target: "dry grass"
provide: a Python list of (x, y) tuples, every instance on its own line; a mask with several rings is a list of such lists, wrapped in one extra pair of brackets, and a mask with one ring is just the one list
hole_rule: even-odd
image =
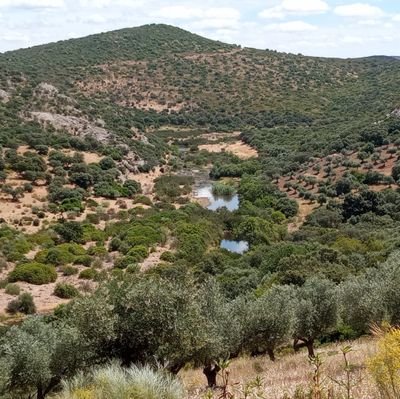
[(209, 152), (216, 152), (214, 153), (227, 152), (231, 153), (242, 159), (247, 159), (259, 156), (256, 150), (247, 144), (239, 140), (232, 143), (225, 143), (205, 144), (199, 145), (199, 150), (205, 150)]
[[(230, 372), (231, 391), (239, 392), (246, 384), (258, 377), (262, 378), (263, 386), (263, 397), (270, 399), (282, 399), (285, 394), (292, 395), (298, 387), (302, 387), (306, 392), (312, 382), (313, 368), (307, 358), (306, 352), (281, 356), (274, 364), (266, 357), (250, 358), (246, 357), (233, 360), (229, 368)], [(375, 352), (375, 339), (361, 339), (351, 343), (353, 350), (349, 355), (350, 363), (354, 366), (353, 377), (354, 381), (360, 381), (352, 391), (353, 399), (378, 399), (378, 393), (365, 367), (366, 360)], [(344, 379), (344, 367), (341, 349), (348, 344), (342, 343), (322, 347), (318, 351), (323, 360), (322, 371), (324, 384), (327, 388), (333, 386), (335, 392), (338, 396), (343, 393), (331, 379)], [(205, 383), (205, 378), (200, 369), (186, 370), (181, 372), (181, 377), (189, 393), (189, 399), (198, 399), (203, 398), (206, 392)], [(241, 399), (244, 395), (238, 395), (234, 398)], [(214, 397), (218, 397), (220, 393), (217, 391)]]

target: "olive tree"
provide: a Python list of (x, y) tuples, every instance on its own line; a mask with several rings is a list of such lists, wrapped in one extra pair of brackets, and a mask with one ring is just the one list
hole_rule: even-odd
[(380, 292), (380, 282), (378, 282), (374, 273), (369, 272), (364, 275), (350, 278), (340, 284), (337, 289), (338, 312), (340, 321), (353, 329), (356, 334), (361, 334), (366, 332), (372, 323), (378, 323), (384, 319), (384, 308)]
[(37, 399), (43, 399), (58, 386), (63, 378), (67, 378), (74, 375), (77, 370), (84, 365), (88, 354), (83, 348), (83, 341), (77, 329), (64, 324), (47, 323), (40, 317), (27, 318), (20, 326), (11, 327), (3, 337), (0, 343), (0, 355), (7, 368), (7, 376), (3, 377), (7, 391), (21, 396), (27, 394), (35, 394)]
[(290, 286), (274, 286), (264, 295), (254, 301), (250, 302), (248, 307), (249, 319), (246, 328), (246, 339), (248, 347), (252, 353), (267, 352), (271, 360), (274, 361), (275, 357), (274, 351), (276, 347), (286, 342), (290, 337), (292, 333), (293, 319), (293, 310), (292, 305), (294, 294), (294, 289)]
[(313, 278), (306, 281), (305, 284), (297, 289), (294, 307), (294, 349), (297, 350), (303, 346), (307, 346), (309, 357), (314, 357), (314, 343), (317, 338), (328, 332), (336, 326), (337, 320), (337, 307), (335, 293), (335, 287), (333, 283), (328, 280), (317, 278)]
[(114, 290), (114, 310), (117, 317), (117, 331), (116, 351), (125, 364), (136, 363), (145, 363), (153, 361), (163, 364), (172, 372), (177, 373), (185, 364), (193, 359), (204, 347), (207, 343), (207, 325), (202, 313), (197, 290), (192, 281), (182, 280), (177, 282), (164, 279), (157, 276), (149, 276), (123, 285)]
[(217, 375), (220, 369), (218, 363), (219, 360), (232, 358), (238, 356), (243, 343), (243, 323), (238, 310), (240, 306), (238, 301), (232, 302), (228, 302), (221, 292), (220, 288), (214, 279), (209, 279), (199, 288), (199, 296), (201, 307), (202, 316), (204, 321), (204, 326), (207, 339), (205, 343), (195, 355), (193, 359), (194, 363), (203, 366), (203, 372), (207, 379), (207, 383), (209, 387), (215, 387)]

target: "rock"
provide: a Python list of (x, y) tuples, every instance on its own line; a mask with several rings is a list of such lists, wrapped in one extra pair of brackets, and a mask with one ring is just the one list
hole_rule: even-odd
[(7, 91), (0, 89), (0, 102), (6, 103), (8, 102), (10, 98), (10, 94)]
[(70, 116), (46, 112), (30, 112), (31, 118), (43, 124), (50, 124), (57, 130), (65, 130), (73, 135), (81, 137), (92, 136), (100, 142), (108, 142), (111, 137), (110, 133), (106, 129), (94, 125), (86, 119), (74, 116)]
[(391, 112), (391, 115), (395, 117), (399, 117), (400, 119), (400, 108), (398, 108), (394, 110)]

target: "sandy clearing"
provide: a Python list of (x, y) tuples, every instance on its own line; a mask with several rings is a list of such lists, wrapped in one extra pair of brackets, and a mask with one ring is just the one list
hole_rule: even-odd
[(302, 225), (305, 221), (307, 217), (308, 216), (317, 208), (319, 207), (319, 204), (315, 203), (311, 203), (308, 201), (303, 200), (299, 199), (296, 199), (297, 202), (299, 206), (299, 210), (298, 214), (294, 219), (292, 223), (291, 221), (288, 225), (288, 232), (291, 233), (297, 231)]
[[(81, 290), (83, 285), (87, 285), (94, 288), (96, 284), (95, 282), (79, 279), (78, 275), (69, 276), (65, 276), (60, 272), (58, 272), (58, 277), (56, 282), (42, 285), (35, 285), (24, 282), (17, 282), (16, 284), (21, 288), (21, 292), (29, 292), (33, 297), (38, 313), (45, 313), (55, 309), (60, 304), (69, 302), (69, 300), (56, 297), (53, 293), (57, 283), (67, 283), (72, 285)], [(0, 289), (0, 313), (6, 313), (6, 307), (10, 301), (16, 298), (15, 296), (9, 295), (4, 292), (4, 289)], [(86, 269), (84, 266), (74, 265), (79, 271)], [(7, 275), (12, 269), (11, 267), (3, 274)]]
[(126, 178), (134, 180), (141, 184), (143, 194), (152, 197), (154, 186), (154, 180), (163, 175), (163, 172), (161, 171), (161, 167), (156, 167), (154, 171), (151, 171), (147, 173), (129, 173)]
[(207, 144), (199, 145), (199, 150), (205, 150), (209, 152), (219, 153), (224, 152), (228, 152), (232, 153), (242, 159), (247, 159), (255, 157), (259, 157), (257, 151), (253, 148), (241, 141), (237, 141), (233, 143), (223, 143)]

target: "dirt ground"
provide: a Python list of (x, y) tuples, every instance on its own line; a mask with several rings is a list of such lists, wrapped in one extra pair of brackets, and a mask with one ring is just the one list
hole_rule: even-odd
[(247, 159), (259, 156), (258, 155), (257, 151), (253, 148), (243, 142), (239, 140), (232, 143), (221, 143), (205, 144), (199, 145), (199, 150), (205, 150), (209, 152), (214, 152), (218, 153), (223, 152), (228, 152), (232, 153), (242, 159)]
[[(238, 393), (238, 397), (254, 397), (242, 395), (245, 388), (258, 377), (261, 395), (256, 397), (276, 399), (282, 399), (286, 394), (292, 396), (297, 387), (302, 387), (305, 392), (312, 385), (313, 369), (308, 360), (305, 351), (294, 354), (278, 355), (276, 362), (271, 362), (266, 356), (254, 357), (245, 357), (232, 360), (229, 367), (229, 381), (228, 390), (232, 393)], [(323, 362), (321, 369), (323, 389), (333, 388), (336, 394), (344, 394), (343, 390), (331, 379), (340, 380), (345, 378), (343, 360), (341, 349), (350, 344), (353, 350), (348, 356), (352, 366), (352, 378), (355, 383), (352, 393), (352, 399), (377, 399), (379, 395), (374, 384), (365, 367), (366, 361), (376, 351), (374, 339), (361, 339), (354, 342), (335, 344), (323, 347), (317, 350)], [(206, 380), (201, 369), (188, 369), (180, 372), (180, 376), (188, 391), (190, 399), (200, 399), (205, 397), (215, 399), (221, 396), (221, 389), (215, 390), (213, 396), (205, 396), (207, 391), (205, 387)], [(221, 384), (220, 377), (216, 383)]]

